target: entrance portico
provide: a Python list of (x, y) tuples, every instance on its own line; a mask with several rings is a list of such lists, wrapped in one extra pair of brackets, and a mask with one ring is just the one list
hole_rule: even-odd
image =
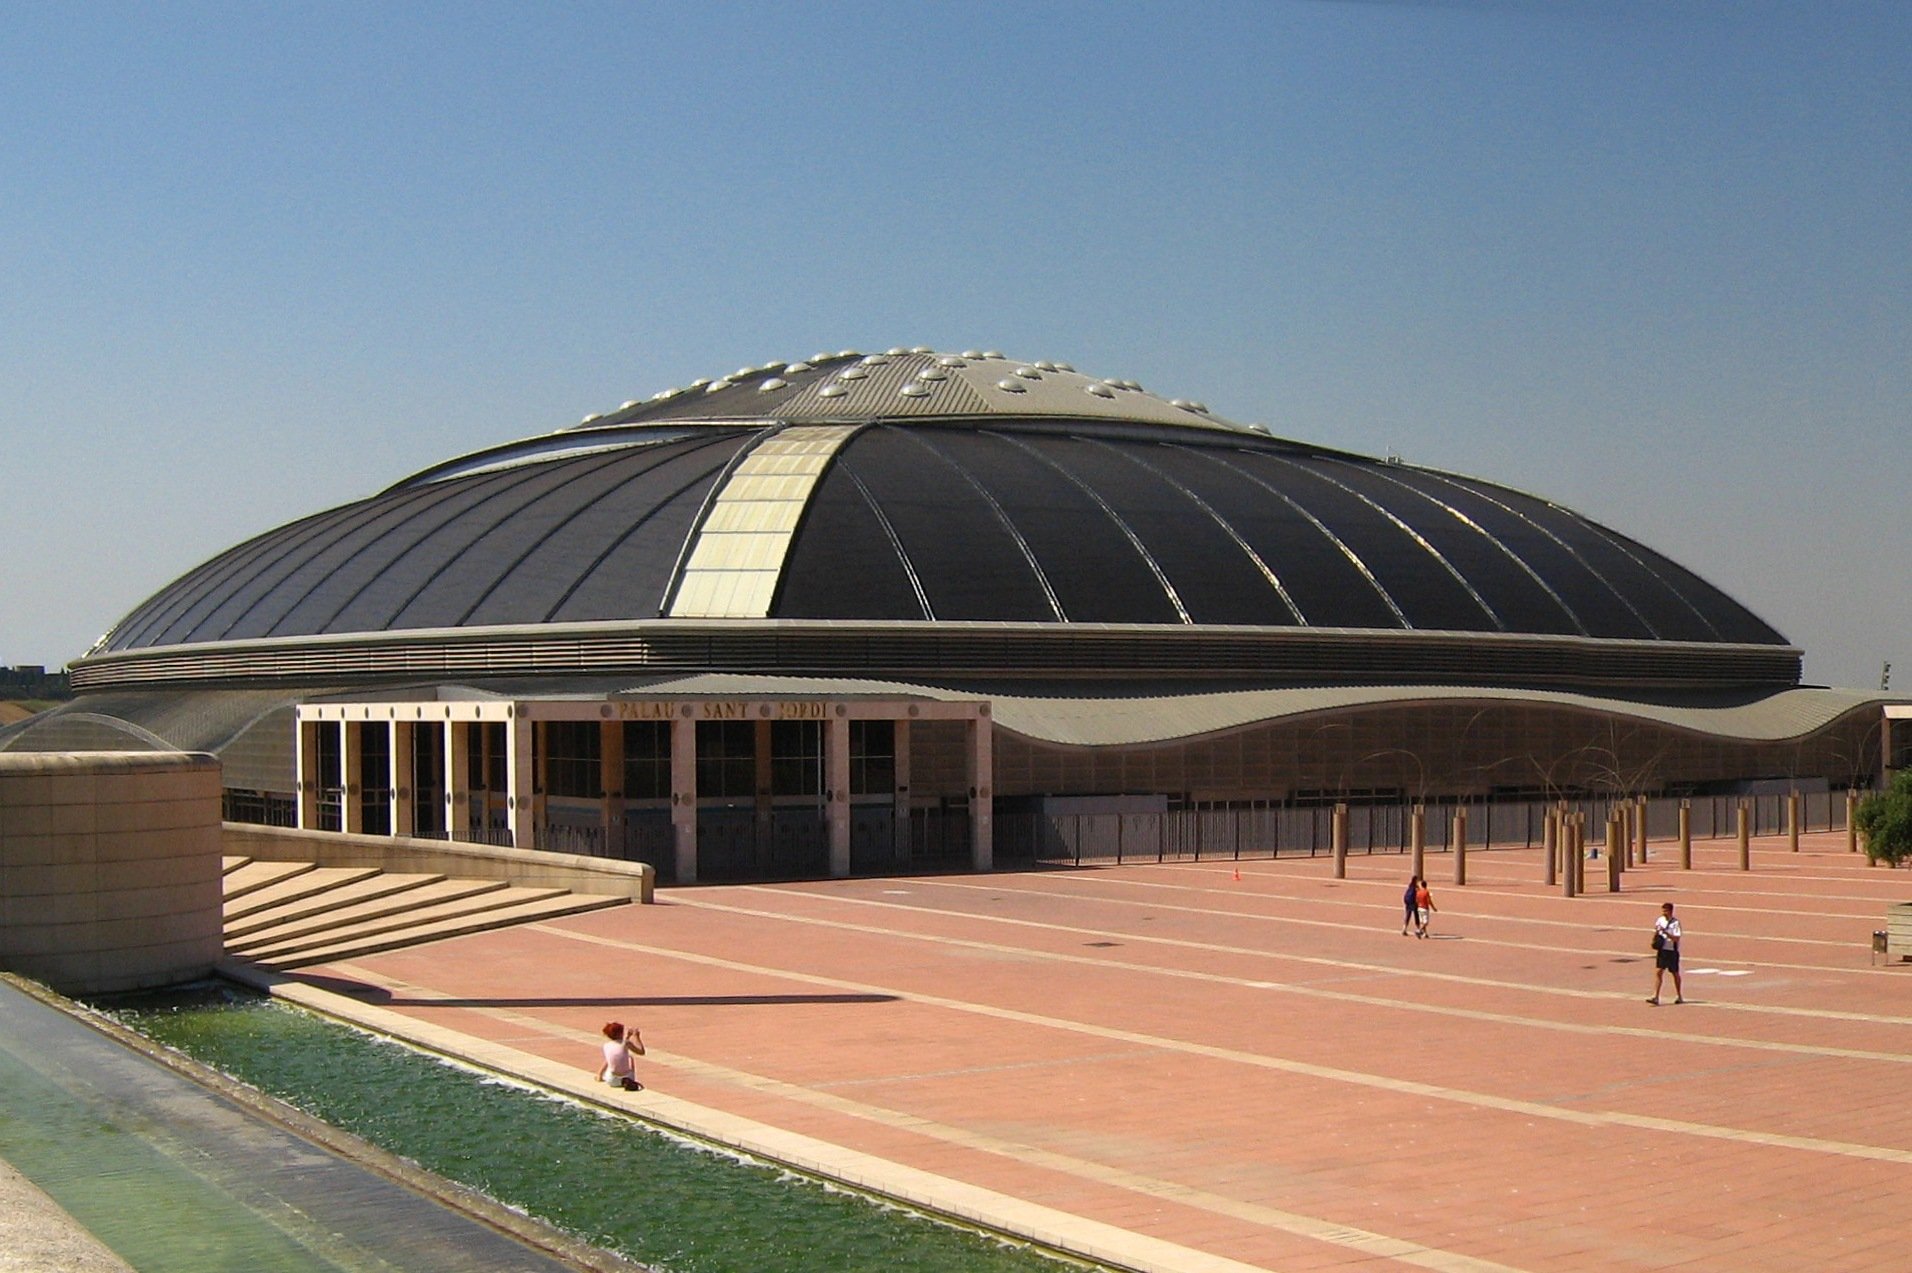
[(469, 840), (651, 861), (666, 881), (848, 875), (944, 862), (951, 847), (971, 870), (992, 867), (992, 722), (987, 701), (792, 696), (610, 696), (600, 698), (395, 700), (300, 705), (297, 709), (298, 824), (302, 827)]

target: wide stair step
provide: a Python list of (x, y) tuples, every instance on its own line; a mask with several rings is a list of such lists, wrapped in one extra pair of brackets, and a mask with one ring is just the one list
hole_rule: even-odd
[(324, 925), (305, 924), (295, 936), (270, 931), (228, 943), (228, 949), (253, 959), (322, 945), (337, 939), (357, 939), (412, 929), (442, 920), (481, 915), (487, 912), (564, 895), (564, 889), (517, 889), (498, 879), (461, 879), (461, 885), (489, 885), (483, 889), (438, 892), (414, 906), (379, 916), (360, 916)]
[(333, 924), (375, 918), (419, 906), (504, 886), (502, 881), (448, 881), (440, 874), (374, 872), (371, 876), (268, 907), (227, 910), (225, 931), (228, 942), (272, 930), (285, 930), (289, 936), (302, 923)]
[(632, 899), (616, 896), (567, 893), (462, 917), (443, 919), (414, 928), (355, 940), (347, 939), (332, 944), (281, 955), (247, 956), (275, 968), (287, 969), (373, 954), (426, 942), (629, 904)]
[(274, 967), (287, 968), (372, 953), (631, 902), (627, 897), (573, 893), (559, 888), (518, 887), (499, 880), (451, 879), (435, 874), (387, 872), (372, 868), (323, 868), (310, 863), (273, 862), (232, 856), (225, 860), (225, 942), (228, 953)]
[(307, 862), (274, 862), (249, 860), (226, 871), (222, 878), (225, 903), (230, 906), (238, 899), (282, 884), (288, 880), (318, 869), (315, 864)]
[(321, 898), (338, 890), (376, 877), (382, 873), (375, 868), (325, 868), (321, 867), (283, 879), (265, 887), (254, 889), (235, 897), (228, 885), (225, 909), (226, 923), (314, 898)]

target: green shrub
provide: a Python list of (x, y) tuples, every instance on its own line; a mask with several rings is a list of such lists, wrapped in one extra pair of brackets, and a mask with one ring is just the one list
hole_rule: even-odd
[(1902, 860), (1912, 859), (1912, 769), (1899, 772), (1885, 792), (1870, 795), (1860, 803), (1855, 813), (1855, 825), (1864, 839), (1865, 851), (1871, 862), (1885, 861), (1896, 868)]

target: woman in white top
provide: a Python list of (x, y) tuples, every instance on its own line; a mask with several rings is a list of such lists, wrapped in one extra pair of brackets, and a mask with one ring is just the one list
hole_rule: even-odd
[(627, 1029), (621, 1022), (612, 1021), (601, 1029), (607, 1041), (602, 1045), (603, 1061), (597, 1076), (599, 1080), (626, 1090), (640, 1090), (642, 1085), (635, 1079), (632, 1057), (645, 1055), (645, 1048), (636, 1027)]

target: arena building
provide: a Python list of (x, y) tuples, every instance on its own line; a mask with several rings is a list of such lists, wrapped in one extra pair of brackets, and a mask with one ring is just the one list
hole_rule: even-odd
[(1414, 801), (1743, 791), (1763, 781), (1827, 790), (1874, 783), (1895, 749), (1879, 695), (1801, 686), (1801, 652), (1739, 602), (1667, 557), (1553, 502), (1478, 479), (1303, 443), (1059, 363), (914, 348), (761, 365), (633, 402), (572, 427), (457, 457), (347, 506), (307, 516), (230, 549), (157, 592), (71, 666), (76, 701), (0, 733), (0, 749), (188, 748), (220, 755), (232, 817), (344, 830), (481, 840), (646, 859), (676, 882), (988, 865), (1021, 852), (1021, 826), (1058, 811), (1156, 819), (1185, 810), (1303, 811), (1338, 802), (1390, 808)]

